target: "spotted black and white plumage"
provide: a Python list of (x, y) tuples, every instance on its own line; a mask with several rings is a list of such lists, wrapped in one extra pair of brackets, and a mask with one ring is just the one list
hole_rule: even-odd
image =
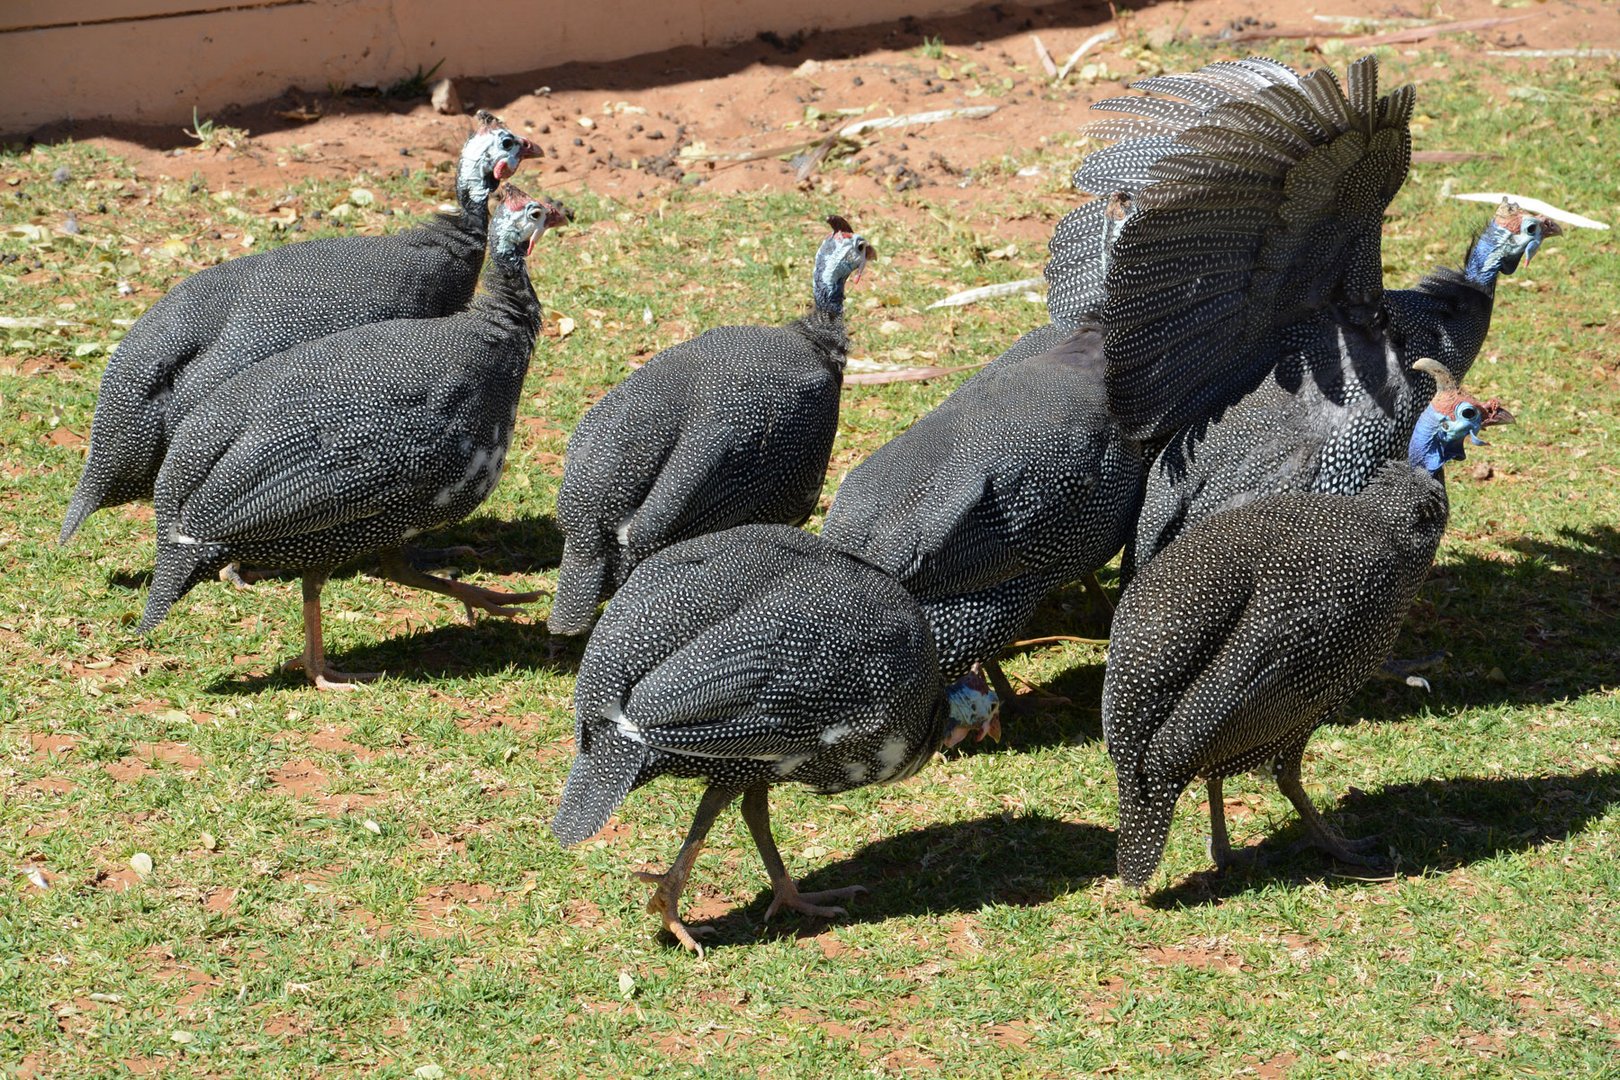
[(767, 805), (770, 786), (797, 782), (825, 794), (903, 780), (918, 771), (958, 727), (977, 727), (994, 719), (994, 698), (981, 683), (945, 689), (925, 615), (894, 578), (794, 526), (749, 524), (663, 548), (640, 563), (610, 602), (586, 645), (575, 690), (577, 752), (552, 829), (563, 845), (577, 844), (600, 830), (632, 789), (662, 775), (703, 779), (707, 784), (691, 832), (667, 875), (642, 875), (660, 884), (651, 906), (685, 945), (698, 948), (677, 913), (685, 878), (715, 816), (737, 796), (776, 892), (776, 902), (814, 914), (837, 914), (812, 902), (856, 890), (801, 896), (787, 874), (771, 837)]
[(1126, 590), (1114, 616), (1103, 696), (1103, 727), (1120, 788), (1119, 872), (1127, 885), (1143, 886), (1159, 863), (1178, 796), (1199, 775), (1209, 779), (1218, 862), (1225, 846), (1219, 779), (1272, 761), (1278, 782), (1324, 847), (1336, 854), (1349, 851), (1343, 841), (1327, 830), (1299, 786), (1299, 764), (1310, 733), (1333, 715), (1387, 657), (1403, 619), (1430, 565), (1446, 524), (1448, 508), (1440, 465), (1462, 455), (1462, 443), (1485, 423), (1512, 420), (1499, 406), (1443, 391), (1415, 426), (1406, 461), (1388, 461), (1357, 494), (1293, 493), (1269, 497), (1201, 519), (1139, 571)]
[(566, 540), (549, 628), (559, 634), (581, 633), (589, 627), (599, 603), (611, 595), (638, 563), (667, 544), (745, 523), (802, 524), (816, 507), (836, 430), (843, 371), (849, 346), (843, 315), (846, 278), (859, 274), (874, 249), (842, 219), (834, 217), (833, 234), (822, 243), (814, 264), (814, 311), (786, 326), (724, 326), (664, 350), (610, 391), (585, 414), (569, 441), (556, 518)]
[(577, 756), (553, 829), (566, 846), (597, 833), (630, 791), (660, 775), (695, 777), (739, 791), (756, 783), (802, 783), (824, 794), (910, 777), (949, 735), (951, 711), (925, 616), (894, 578), (799, 529), (783, 525), (748, 525), (702, 536), (666, 548), (640, 563), (611, 601), (587, 642), (575, 691)]
[(856, 467), (843, 482), (821, 530), (823, 538), (895, 575), (922, 604), (933, 626), (946, 678), (956, 678), (974, 664), (988, 661), (1017, 635), (1048, 591), (1094, 572), (1118, 552), (1131, 531), (1145, 467), (1138, 448), (1124, 439), (1106, 409), (1101, 330), (1083, 326), (1050, 349), (1023, 357), (1013, 350), (967, 381), (935, 409)]
[(1378, 96), (1376, 59), (1369, 55), (1351, 65), (1345, 89), (1324, 69), (1302, 76), (1265, 57), (1216, 63), (1197, 72), (1144, 79), (1136, 87), (1164, 97), (1115, 97), (1094, 106), (1118, 114), (1087, 129), (1117, 143), (1088, 157), (1075, 176), (1076, 186), (1103, 196), (1065, 218), (1054, 234), (1048, 271), (1050, 316), (1058, 326), (1094, 318), (1107, 326), (1109, 408), (1128, 436), (1163, 448), (1150, 475), (1134, 549), (1144, 563), (1192, 521), (1259, 496), (1290, 491), (1353, 493), (1403, 447), (1435, 384), (1410, 368), (1417, 356), (1435, 357), (1459, 380), (1467, 372), (1488, 330), (1496, 276), (1510, 272), (1559, 226), (1505, 204), (1475, 243), (1462, 273), (1439, 270), (1408, 291), (1384, 291), (1380, 245), (1383, 212), (1405, 178), (1410, 156), (1411, 86)]
[(465, 312), (436, 319), (393, 320), (361, 326), (296, 346), (240, 372), (189, 414), (176, 430), (155, 491), (158, 537), (155, 575), (140, 629), (152, 628), (193, 585), (233, 560), (316, 575), (364, 554), (395, 549), (419, 533), (453, 524), (471, 512), (492, 491), (504, 467), (524, 378), (542, 316), (524, 261), (526, 244), (564, 219), (557, 208), (531, 199), (508, 185), (490, 225), (490, 255), (479, 292)]
[(344, 236), (296, 243), (212, 266), (181, 282), (138, 319), (115, 351), (102, 378), (86, 463), (59, 537), (64, 544), (93, 511), (149, 496), (174, 431), (186, 416), (238, 372), (289, 347), (353, 327), (398, 318), (439, 318), (464, 309), (474, 293), (483, 261), (489, 217), (488, 200), (498, 182), (539, 151), (487, 113), (480, 113), (477, 128), (462, 148), (457, 183), (460, 213), (434, 216), (417, 228), (386, 236)]

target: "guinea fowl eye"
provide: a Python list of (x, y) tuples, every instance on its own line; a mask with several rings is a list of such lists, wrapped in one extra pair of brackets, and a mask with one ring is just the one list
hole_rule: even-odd
[(1478, 416), (1478, 412), (1476, 408), (1470, 405), (1465, 404), (1459, 408), (1458, 414), (1461, 419), (1468, 420), (1473, 420)]
[(1539, 224), (1533, 221), (1526, 224), (1525, 230), (1529, 235), (1534, 236), (1539, 232)]

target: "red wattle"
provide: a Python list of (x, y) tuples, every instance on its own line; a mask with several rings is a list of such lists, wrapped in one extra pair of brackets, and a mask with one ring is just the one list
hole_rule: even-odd
[(495, 164), (493, 172), (494, 176), (497, 181), (503, 181), (509, 177), (514, 171), (506, 159), (501, 159)]

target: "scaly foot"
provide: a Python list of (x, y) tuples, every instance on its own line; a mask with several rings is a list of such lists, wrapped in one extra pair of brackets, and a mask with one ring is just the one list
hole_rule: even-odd
[(865, 887), (859, 885), (810, 893), (801, 893), (792, 878), (784, 876), (773, 883), (773, 899), (765, 914), (765, 920), (769, 920), (782, 908), (790, 909), (812, 917), (831, 918), (848, 915), (847, 910), (840, 906), (822, 906), (824, 901), (849, 900), (868, 891)]
[(680, 919), (678, 911), (679, 889), (671, 879), (671, 872), (659, 873), (638, 870), (634, 875), (641, 881), (654, 884), (655, 889), (646, 906), (648, 912), (659, 917), (667, 931), (679, 941), (682, 946), (701, 957), (705, 951), (696, 940), (696, 936), (707, 936), (715, 933), (714, 928), (706, 926), (689, 927)]
[(287, 661), (283, 666), (283, 671), (303, 670), (311, 684), (316, 688), (322, 690), (355, 690), (382, 677), (384, 672), (370, 672), (350, 673), (339, 671), (323, 663), (317, 667), (313, 673), (307, 669), (305, 658), (299, 657)]

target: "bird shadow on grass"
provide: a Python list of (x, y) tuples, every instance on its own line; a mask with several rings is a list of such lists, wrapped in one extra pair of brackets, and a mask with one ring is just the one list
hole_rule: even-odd
[(1530, 850), (1577, 834), (1620, 802), (1620, 771), (1589, 770), (1571, 775), (1490, 778), (1484, 777), (1436, 778), (1367, 792), (1352, 788), (1328, 817), (1350, 837), (1378, 834), (1385, 843), (1383, 857), (1391, 861), (1388, 870), (1339, 868), (1316, 850), (1295, 850), (1305, 831), (1297, 822), (1257, 845), (1258, 861), (1222, 870), (1202, 870), (1148, 898), (1152, 907), (1204, 906), (1272, 883), (1358, 885), (1370, 879), (1395, 881), (1445, 873), (1496, 856)]
[[(862, 884), (868, 891), (843, 904), (849, 916), (836, 919), (837, 924), (876, 922), (905, 916), (976, 911), (989, 905), (1040, 906), (1069, 893), (1090, 887), (1113, 870), (1115, 834), (1109, 829), (1086, 823), (1072, 823), (1036, 813), (1013, 817), (997, 815), (902, 832), (868, 845), (846, 859), (817, 869), (797, 881), (802, 892), (812, 892)], [(702, 939), (705, 948), (752, 944), (769, 937), (815, 937), (832, 921), (783, 912), (768, 922), (763, 918), (773, 895), (766, 888), (752, 901), (706, 923), (715, 933)]]
[(461, 569), (502, 575), (535, 573), (555, 569), (560, 563), (563, 539), (552, 515), (542, 514), (508, 520), (486, 515), (468, 519), (444, 530), (421, 536), (422, 547), (466, 546), (473, 549), (473, 555), (455, 559), (450, 565)]
[(1615, 685), (1620, 665), (1620, 528), (1605, 524), (1581, 528), (1566, 528), (1547, 536), (1527, 535), (1505, 540), (1506, 553), (1453, 553), (1433, 569), (1405, 623), (1395, 649), (1396, 656), (1422, 656), (1444, 649), (1451, 657), (1438, 671), (1429, 674), (1433, 696), (1392, 683), (1375, 683), (1352, 703), (1349, 710), (1376, 720), (1398, 719), (1428, 704), (1438, 709), (1537, 704), (1574, 698), (1601, 687)]
[[(583, 647), (583, 638), (560, 638), (549, 634), (542, 622), (480, 617), (475, 625), (452, 622), (395, 636), (340, 652), (327, 652), (330, 665), (342, 671), (382, 671), (386, 681), (419, 682), (469, 678), (518, 670), (576, 673)], [(247, 695), (305, 685), (302, 671), (277, 669), (267, 672), (227, 676), (206, 687), (209, 693)]]

